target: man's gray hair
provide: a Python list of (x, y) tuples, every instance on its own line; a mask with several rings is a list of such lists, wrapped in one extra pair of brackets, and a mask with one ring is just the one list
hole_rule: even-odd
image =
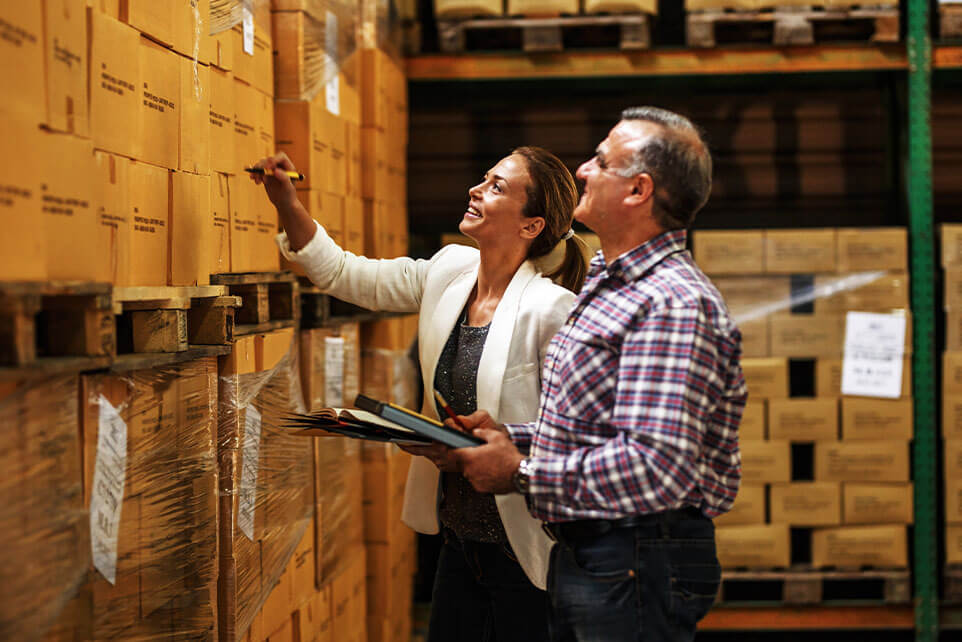
[(617, 171), (621, 176), (630, 177), (647, 172), (652, 178), (655, 186), (653, 212), (657, 222), (665, 229), (688, 228), (693, 222), (696, 214), (707, 202), (711, 190), (712, 178), (712, 159), (701, 132), (690, 120), (673, 112), (656, 107), (645, 106), (625, 109), (620, 118), (626, 121), (646, 121), (659, 125), (658, 132), (639, 149), (633, 152), (630, 167)]

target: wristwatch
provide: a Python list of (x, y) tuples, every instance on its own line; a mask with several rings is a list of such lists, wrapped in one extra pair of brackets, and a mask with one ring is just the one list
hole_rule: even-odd
[(521, 460), (517, 469), (513, 474), (512, 479), (513, 484), (517, 492), (526, 496), (529, 491), (530, 482), (529, 459), (525, 458)]

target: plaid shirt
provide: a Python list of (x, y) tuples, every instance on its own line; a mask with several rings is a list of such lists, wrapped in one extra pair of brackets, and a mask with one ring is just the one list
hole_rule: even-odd
[(733, 503), (741, 477), (737, 430), (748, 393), (739, 363), (741, 337), (721, 297), (685, 249), (686, 231), (676, 230), (662, 234), (605, 265), (600, 253), (593, 259), (588, 278), (567, 321), (551, 341), (543, 368), (543, 388), (538, 421), (507, 426), (515, 444), (531, 453), (529, 507), (534, 517), (550, 522), (584, 519), (612, 519), (693, 505), (710, 518), (727, 511)]

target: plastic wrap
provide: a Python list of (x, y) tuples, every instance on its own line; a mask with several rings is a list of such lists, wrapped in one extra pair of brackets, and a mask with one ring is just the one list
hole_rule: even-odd
[(269, 24), (272, 0), (209, 0), (209, 32), (211, 36), (232, 28), (242, 23), (246, 20)]
[(318, 574), (323, 583), (339, 574), (350, 557), (348, 553), (362, 546), (364, 539), (363, 506), (363, 475), (361, 461), (360, 441), (347, 438), (334, 437), (313, 439), (315, 452), (315, 500), (321, 519), (317, 545), (318, 559)]
[[(345, 74), (345, 83), (351, 87), (357, 87), (356, 64), (352, 64), (356, 49), (359, 19), (358, 5), (348, 0), (287, 0), (276, 5), (280, 10), (273, 15), (276, 54), (277, 98), (311, 100), (323, 92), (337, 91), (331, 85), (340, 74)], [(326, 96), (326, 103), (331, 104), (336, 100), (334, 96)], [(336, 114), (340, 109), (332, 109)]]
[(397, 60), (401, 60), (400, 45), (401, 35), (400, 14), (396, 0), (361, 0), (361, 36), (362, 48), (369, 49), (379, 49), (387, 53)]
[(93, 554), (88, 584), (90, 596), (90, 639), (157, 640), (213, 639), (216, 628), (216, 479), (214, 435), (217, 408), (215, 359), (207, 358), (184, 364), (116, 375), (87, 375), (82, 378), (84, 493), (91, 515), (89, 530)]
[(38, 639), (49, 631), (84, 582), (90, 558), (88, 514), (84, 506), (77, 406), (78, 379), (75, 375), (15, 384), (0, 384), (0, 424), (3, 428), (0, 449), (4, 470), (0, 488), (0, 540), (6, 561), (0, 574), (0, 639), (26, 641)]
[(312, 496), (313, 458), (311, 442), (280, 428), (282, 418), (292, 411), (303, 411), (297, 374), (297, 352), (293, 348), (293, 330), (237, 339), (233, 355), (221, 359), (219, 384), (220, 408), (218, 431), (218, 452), (220, 472), (220, 575), (218, 586), (220, 640), (241, 640), (282, 574), (313, 516)]

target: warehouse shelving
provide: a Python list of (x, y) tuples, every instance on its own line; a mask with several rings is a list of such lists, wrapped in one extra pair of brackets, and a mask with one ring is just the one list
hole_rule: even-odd
[[(410, 81), (456, 81), (623, 76), (663, 76), (870, 71), (895, 71), (908, 69), (908, 57), (904, 46), (895, 44), (863, 46), (825, 44), (805, 47), (650, 50), (625, 52), (616, 51), (569, 52), (521, 56), (514, 54), (440, 55), (423, 55), (407, 59), (407, 71)], [(962, 69), (962, 46), (940, 46), (933, 49), (933, 65), (939, 69)]]
[[(515, 53), (485, 53), (458, 55), (421, 55), (407, 59), (407, 76), (412, 84), (456, 87), (464, 81), (552, 81), (577, 79), (650, 77), (670, 79), (694, 76), (739, 77), (754, 76), (764, 82), (765, 75), (796, 74), (825, 79), (842, 74), (895, 74), (894, 86), (907, 96), (907, 121), (896, 126), (907, 153), (900, 163), (894, 159), (900, 145), (894, 145), (888, 153), (905, 174), (911, 258), (915, 413), (914, 469), (915, 473), (914, 605), (827, 604), (814, 606), (719, 606), (703, 621), (701, 629), (718, 631), (753, 630), (914, 630), (917, 641), (936, 641), (940, 622), (937, 592), (936, 496), (936, 401), (933, 383), (936, 379), (934, 343), (935, 269), (933, 215), (930, 87), (933, 70), (950, 75), (962, 70), (962, 46), (930, 44), (928, 0), (909, 0), (906, 37), (903, 44), (842, 45), (833, 43), (799, 47), (730, 47), (714, 49), (658, 49), (639, 51), (595, 51), (548, 53), (526, 56)], [(942, 607), (941, 624), (944, 628), (962, 628), (962, 608)]]

